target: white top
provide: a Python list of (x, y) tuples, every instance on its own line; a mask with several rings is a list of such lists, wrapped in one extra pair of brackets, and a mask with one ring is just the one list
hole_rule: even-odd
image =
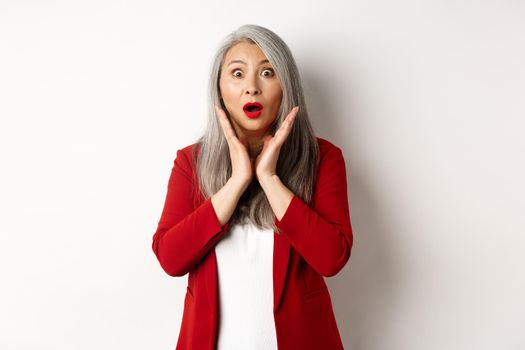
[(273, 311), (273, 255), (274, 233), (271, 229), (260, 230), (250, 222), (246, 224), (235, 224), (231, 226), (230, 230), (215, 246), (218, 267), (219, 319), (217, 346), (217, 350), (277, 350), (276, 332)]

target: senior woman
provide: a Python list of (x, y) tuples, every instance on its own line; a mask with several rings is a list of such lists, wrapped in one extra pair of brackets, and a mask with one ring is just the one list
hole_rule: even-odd
[(315, 136), (308, 117), (298, 70), (289, 48), (281, 38), (269, 29), (255, 25), (243, 25), (225, 38), (214, 57), (209, 84), (209, 117), (206, 131), (196, 142), (178, 150), (169, 179), (164, 207), (152, 243), (152, 248), (163, 270), (170, 276), (188, 276), (183, 314), (176, 349), (219, 350), (253, 349), (318, 350), (343, 349), (329, 293), (324, 277), (334, 276), (344, 267), (350, 256), (353, 240), (348, 203), (346, 170), (342, 150), (328, 140)]

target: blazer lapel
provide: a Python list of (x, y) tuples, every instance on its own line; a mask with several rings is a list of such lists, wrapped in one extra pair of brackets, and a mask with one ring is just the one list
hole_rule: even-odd
[(217, 277), (218, 279), (217, 270), (217, 261), (216, 257), (215, 248), (211, 250), (209, 258), (205, 259), (204, 271), (204, 278), (206, 286), (206, 290), (208, 295), (208, 299), (211, 307), (212, 314), (212, 318), (216, 320), (217, 314), (217, 308), (218, 304), (217, 302), (218, 290)]
[(274, 305), (273, 310), (276, 311), (282, 296), (282, 294), (286, 277), (290, 253), (290, 244), (283, 234), (278, 234), (274, 231), (274, 241), (273, 264), (273, 279), (274, 301)]

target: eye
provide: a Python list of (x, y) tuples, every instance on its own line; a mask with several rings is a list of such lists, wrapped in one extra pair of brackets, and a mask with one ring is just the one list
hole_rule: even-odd
[[(263, 74), (264, 76), (269, 77), (273, 76), (275, 74), (273, 69), (271, 68), (267, 68), (263, 70)], [(270, 74), (264, 74), (266, 72), (270, 72)]]
[(232, 72), (235, 77), (239, 77), (241, 75), (237, 75), (236, 72), (238, 72), (236, 71), (241, 72), (240, 69), (234, 69)]

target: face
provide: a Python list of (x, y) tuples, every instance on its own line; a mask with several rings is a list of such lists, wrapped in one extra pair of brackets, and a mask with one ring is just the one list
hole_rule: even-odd
[[(267, 58), (257, 45), (245, 42), (241, 42), (230, 48), (227, 52), (224, 59), (219, 80), (220, 94), (232, 120), (232, 124), (238, 137), (261, 138), (265, 135), (269, 127), (275, 119), (281, 103), (282, 91), (280, 82), (272, 66), (268, 61)], [(263, 106), (261, 114), (255, 118), (249, 118), (244, 111), (244, 107), (247, 102), (258, 102)]]

